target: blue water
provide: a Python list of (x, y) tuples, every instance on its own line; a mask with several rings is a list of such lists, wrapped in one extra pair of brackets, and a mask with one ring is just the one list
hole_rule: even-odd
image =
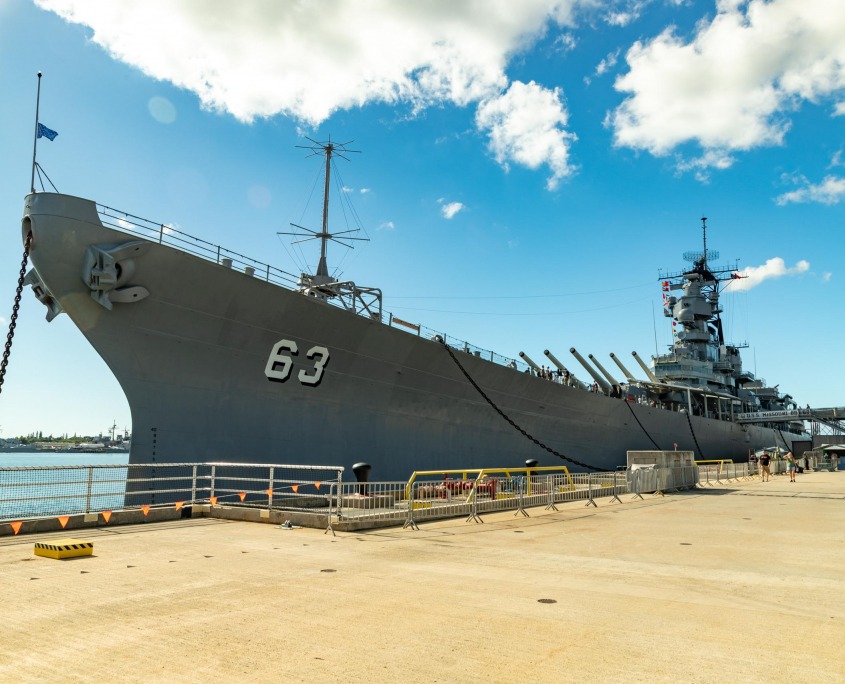
[[(128, 453), (73, 453), (59, 454), (39, 452), (15, 452), (11, 453), (0, 453), (0, 521), (20, 518), (81, 513), (122, 507), (125, 493)], [(115, 466), (92, 469), (62, 466), (94, 466)], [(20, 467), (37, 467), (32, 470), (3, 470)], [(36, 469), (42, 466), (50, 466), (50, 469)]]

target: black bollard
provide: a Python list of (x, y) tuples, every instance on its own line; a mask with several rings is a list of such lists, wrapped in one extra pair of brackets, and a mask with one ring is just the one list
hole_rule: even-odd
[(372, 467), (370, 464), (363, 462), (359, 462), (352, 465), (352, 470), (356, 477), (357, 481), (359, 484), (359, 495), (367, 495), (367, 488), (366, 484), (368, 480)]
[(539, 463), (538, 460), (534, 459), (526, 459), (525, 464), (526, 468), (534, 468), (538, 467)]

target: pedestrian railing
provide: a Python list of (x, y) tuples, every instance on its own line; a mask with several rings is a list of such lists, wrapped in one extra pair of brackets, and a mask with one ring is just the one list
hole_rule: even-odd
[(343, 467), (334, 467), (276, 464), (221, 463), (197, 463), (12, 467), (0, 468), (0, 521), (50, 517), (124, 510), (187, 506), (197, 504), (287, 507), (327, 511), (331, 508), (328, 495), (331, 485), (342, 482)]
[(0, 468), (0, 524), (23, 520), (100, 513), (107, 523), (111, 512), (175, 508), (203, 505), (220, 508), (239, 508), (316, 513), (328, 528), (344, 523), (363, 528), (389, 524), (414, 528), (429, 520), (458, 517), (480, 523), (486, 514), (508, 511), (528, 517), (530, 509), (556, 510), (559, 504), (583, 500), (585, 506), (596, 506), (598, 501), (622, 503), (622, 495), (660, 494), (705, 484), (717, 483), (748, 476), (748, 464), (723, 465), (711, 471), (710, 467), (640, 468), (635, 470), (592, 473), (570, 473), (565, 467), (496, 469), (417, 473), (407, 482), (343, 482), (344, 468), (280, 464), (217, 463), (139, 464)]

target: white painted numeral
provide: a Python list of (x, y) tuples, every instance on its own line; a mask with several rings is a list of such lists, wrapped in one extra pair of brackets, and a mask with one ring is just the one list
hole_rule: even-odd
[[(290, 377), (293, 366), (292, 356), (298, 355), (298, 347), (296, 342), (291, 340), (281, 340), (275, 344), (268, 359), (265, 369), (265, 374), (269, 381), (284, 382)], [(320, 384), (330, 355), (326, 347), (317, 345), (308, 350), (306, 357), (313, 360), (313, 369), (310, 373), (305, 369), (299, 370), (297, 377), (301, 384), (309, 386), (316, 386)]]
[(314, 364), (314, 372), (310, 376), (304, 369), (299, 371), (298, 378), (301, 383), (306, 385), (317, 386), (321, 381), (325, 367), (329, 360), (329, 352), (326, 347), (320, 346), (314, 346), (307, 352), (306, 357), (310, 359), (318, 357)]
[(272, 350), (265, 369), (265, 374), (268, 379), (275, 382), (284, 382), (289, 378), (293, 363), (291, 356), (282, 352), (286, 351), (294, 355), (299, 351), (296, 342), (289, 340), (281, 340), (275, 344)]

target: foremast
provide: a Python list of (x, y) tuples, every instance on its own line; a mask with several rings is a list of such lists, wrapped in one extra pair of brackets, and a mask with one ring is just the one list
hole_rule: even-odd
[(350, 249), (355, 248), (351, 241), (368, 241), (368, 238), (357, 237), (358, 228), (333, 232), (329, 230), (329, 208), (332, 162), (334, 156), (347, 160), (346, 154), (361, 152), (347, 147), (353, 141), (338, 143), (330, 141), (320, 142), (308, 138), (312, 145), (296, 146), (311, 151), (310, 156), (320, 155), (325, 157), (324, 193), (323, 197), (321, 230), (317, 231), (293, 223), (289, 224), (298, 231), (281, 232), (278, 234), (291, 235), (302, 239), (294, 240), (294, 244), (314, 239), (320, 239), (320, 257), (315, 274), (301, 273), (297, 284), (302, 294), (324, 300), (333, 300), (345, 308), (355, 313), (367, 315), (377, 320), (382, 321), (382, 293), (379, 288), (359, 287), (352, 280), (341, 281), (329, 274), (327, 259), (327, 246), (331, 240)]

